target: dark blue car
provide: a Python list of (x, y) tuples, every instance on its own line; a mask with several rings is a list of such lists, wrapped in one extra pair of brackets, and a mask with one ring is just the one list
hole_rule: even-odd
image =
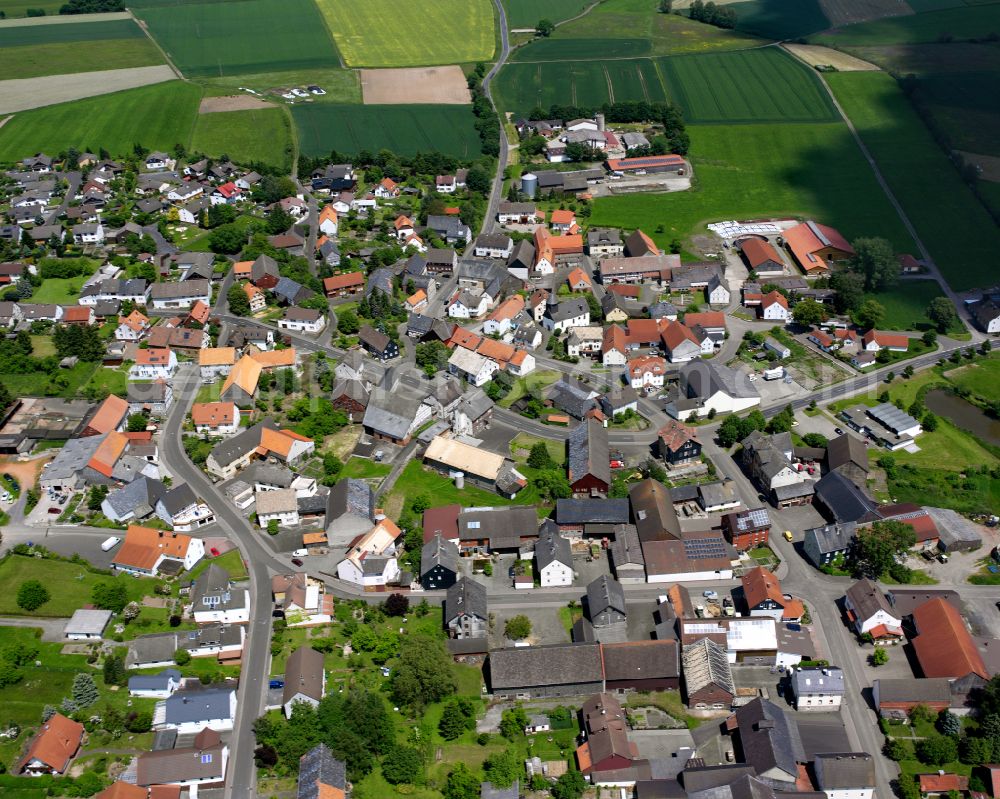
[(269, 689), (279, 689), (284, 687), (284, 681), (280, 679), (271, 679), (269, 682)]

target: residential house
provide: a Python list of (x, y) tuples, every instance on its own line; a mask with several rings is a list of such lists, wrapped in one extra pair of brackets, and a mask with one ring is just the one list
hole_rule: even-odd
[(399, 356), (399, 345), (385, 334), (367, 325), (363, 325), (359, 332), (359, 340), (363, 348), (373, 357), (384, 362)]
[(602, 575), (587, 585), (586, 595), (589, 619), (595, 628), (606, 627), (626, 622), (627, 614), (624, 591), (620, 583), (608, 575)]
[(758, 777), (775, 783), (793, 786), (799, 778), (799, 764), (805, 762), (805, 755), (797, 723), (777, 705), (765, 699), (758, 698), (737, 709), (727, 727), (734, 729), (739, 747), (737, 760), (749, 764), (756, 770)]
[(30, 776), (59, 775), (66, 773), (73, 758), (79, 750), (86, 730), (83, 725), (57, 712), (43, 723), (28, 744), (25, 753), (18, 759), (14, 769), (14, 774), (25, 774)]
[(629, 738), (625, 713), (617, 699), (611, 693), (600, 693), (585, 701), (581, 710), (586, 739), (576, 750), (576, 760), (581, 772), (592, 784), (620, 789), (633, 786), (639, 777), (649, 777), (649, 763), (639, 757), (638, 747)]
[(227, 571), (213, 561), (199, 576), (191, 586), (190, 598), (192, 615), (196, 623), (203, 624), (216, 622), (226, 624), (240, 624), (249, 622), (250, 599), (248, 589), (234, 586)]
[(115, 330), (115, 340), (122, 341), (136, 342), (142, 339), (150, 327), (150, 320), (138, 310), (133, 310), (128, 316), (119, 318), (119, 323)]
[(294, 650), (286, 662), (282, 700), (282, 709), (286, 718), (290, 718), (295, 704), (302, 702), (316, 708), (325, 695), (325, 671), (323, 654), (308, 646), (303, 645)]
[(745, 552), (768, 544), (771, 523), (767, 509), (762, 507), (725, 514), (722, 518), (722, 528), (727, 538), (738, 551)]
[(893, 352), (907, 352), (909, 345), (909, 338), (904, 334), (887, 332), (871, 329), (862, 336), (862, 346), (865, 352), (876, 353), (883, 349)]
[(838, 712), (844, 699), (846, 690), (843, 671), (836, 667), (818, 667), (814, 668), (797, 668), (791, 676), (790, 685), (797, 710), (805, 712)]
[(175, 574), (182, 570), (190, 570), (204, 555), (204, 541), (182, 533), (158, 530), (130, 524), (126, 532), (124, 541), (116, 552), (111, 564), (112, 569), (142, 576), (152, 576), (162, 572), (169, 574)]
[(817, 785), (828, 799), (873, 799), (876, 788), (876, 777), (873, 754), (864, 752), (850, 752), (848, 753), (820, 753), (815, 755), (813, 766)]
[(570, 541), (551, 529), (541, 531), (535, 546), (535, 558), (541, 587), (564, 587), (573, 585), (574, 574)]
[(869, 635), (878, 643), (899, 639), (902, 635), (902, 620), (893, 608), (877, 584), (868, 578), (863, 578), (853, 584), (846, 592), (844, 602), (845, 613), (858, 636)]
[(229, 747), (222, 744), (218, 732), (205, 728), (194, 737), (191, 746), (172, 749), (163, 749), (140, 753), (136, 761), (136, 784), (143, 787), (152, 786), (175, 786), (179, 789), (187, 788), (192, 795), (196, 795), (199, 786), (223, 786), (229, 757)]
[(196, 431), (200, 434), (219, 435), (227, 436), (235, 434), (240, 429), (240, 415), (239, 410), (234, 402), (207, 402), (205, 403), (194, 403), (191, 407), (191, 419)]
[(154, 283), (149, 289), (149, 303), (152, 308), (158, 310), (183, 309), (189, 308), (199, 300), (211, 306), (212, 291), (208, 280), (200, 279), (194, 279), (176, 283)]
[(806, 610), (801, 600), (795, 599), (783, 593), (778, 578), (770, 571), (761, 566), (757, 566), (743, 573), (742, 579), (743, 599), (750, 617), (763, 616), (771, 617), (779, 622), (799, 622)]
[[(249, 355), (244, 355), (234, 364), (230, 366), (220, 392), (220, 400), (234, 402), (240, 409), (248, 409), (253, 406), (261, 374), (264, 368), (261, 362)], [(225, 353), (219, 353), (219, 359), (227, 357)], [(222, 369), (218, 369), (217, 375), (223, 373)]]
[(326, 327), (326, 316), (318, 310), (294, 307), (290, 307), (286, 312), (283, 318), (279, 319), (277, 323), (279, 329), (310, 334), (318, 334)]
[[(700, 357), (703, 353), (702, 342), (688, 326), (676, 321), (668, 321), (662, 331), (661, 335), (665, 353), (671, 363), (685, 363)], [(709, 342), (708, 346), (714, 350), (714, 346)]]
[(363, 273), (359, 271), (336, 275), (324, 279), (323, 283), (325, 292), (327, 297), (337, 297), (346, 296), (358, 293), (364, 290), (365, 282)]
[(108, 519), (120, 523), (140, 520), (153, 515), (158, 502), (167, 488), (159, 480), (140, 475), (119, 489), (111, 490), (101, 503), (101, 511)]
[(806, 529), (804, 533), (803, 544), (803, 551), (815, 567), (822, 567), (847, 556), (855, 536), (855, 525), (852, 521), (843, 524), (837, 523)]
[(324, 206), (319, 215), (318, 228), (324, 234), (330, 237), (336, 237), (338, 233), (338, 216), (336, 210), (330, 205)]
[(731, 294), (727, 286), (723, 281), (721, 275), (715, 274), (710, 279), (705, 291), (706, 296), (710, 305), (727, 305), (730, 304)]
[(791, 319), (791, 314), (788, 301), (783, 294), (776, 290), (774, 290), (762, 296), (759, 308), (759, 312), (762, 319), (767, 320), (777, 321), (785, 323)]
[(338, 578), (364, 587), (385, 586), (398, 579), (400, 572), (396, 558), (395, 542), (401, 536), (401, 531), (391, 520), (383, 518), (377, 522), (373, 528), (350, 545), (344, 558), (337, 566)]
[(228, 376), (236, 362), (236, 349), (232, 347), (206, 347), (199, 350), (198, 357), (199, 369), (202, 381), (208, 383), (214, 382), (220, 377)]
[(421, 552), (419, 581), (425, 590), (448, 589), (454, 584), (461, 569), (457, 544), (437, 534), (423, 544)]
[(692, 412), (701, 417), (707, 416), (713, 409), (718, 413), (738, 413), (760, 404), (760, 394), (742, 373), (715, 362), (696, 359), (681, 366), (678, 399), (667, 403), (667, 412), (676, 419), (683, 413), (686, 419)]
[(236, 691), (232, 686), (192, 689), (176, 691), (162, 703), (163, 713), (161, 717), (154, 713), (154, 728), (159, 729), (174, 729), (179, 735), (193, 733), (207, 728), (216, 732), (233, 730), (237, 701)]
[(171, 384), (162, 379), (145, 383), (128, 383), (126, 391), (130, 414), (142, 413), (158, 417), (165, 417), (173, 401), (173, 390)]
[(169, 380), (173, 378), (177, 368), (177, 357), (172, 350), (164, 348), (137, 349), (134, 362), (129, 371), (129, 379), (133, 381), (144, 381)]
[(136, 675), (129, 678), (128, 683), (129, 695), (133, 697), (163, 699), (167, 698), (180, 688), (182, 683), (182, 674), (176, 669), (166, 669), (156, 674), (144, 675)]
[(259, 288), (251, 283), (246, 283), (241, 286), (248, 299), (250, 312), (255, 314), (265, 310), (267, 306), (266, 297), (263, 291)]
[(510, 236), (501, 233), (481, 234), (475, 241), (473, 253), (477, 258), (488, 258), (507, 259), (511, 257), (514, 249), (514, 243)]
[(283, 488), (261, 492), (256, 495), (256, 512), (258, 524), (262, 529), (268, 529), (272, 520), (280, 527), (286, 527), (298, 525), (300, 521), (298, 498), (295, 490), (291, 488)]
[(657, 453), (669, 467), (678, 467), (700, 461), (702, 446), (698, 438), (698, 433), (696, 428), (689, 426), (677, 420), (672, 419), (662, 428), (657, 433), (656, 445)]
[(162, 493), (155, 507), (155, 514), (177, 531), (187, 532), (215, 522), (215, 514), (208, 505), (198, 497), (188, 483), (181, 483)]
[(620, 233), (617, 229), (593, 228), (587, 232), (587, 253), (593, 258), (601, 258), (609, 256), (618, 257), (624, 255), (624, 245), (621, 239)]
[(463, 577), (447, 589), (444, 606), (444, 623), (449, 639), (487, 638), (489, 620), (487, 590), (481, 583)]
[(210, 453), (206, 461), (206, 467), (209, 472), (223, 479), (229, 479), (239, 470), (249, 465), (254, 458), (271, 459), (293, 467), (316, 449), (313, 441), (290, 430), (279, 430), (273, 420), (266, 418), (259, 423), (216, 445)]
[(602, 363), (606, 366), (624, 366), (627, 359), (627, 336), (625, 330), (615, 323), (605, 328), (601, 348)]

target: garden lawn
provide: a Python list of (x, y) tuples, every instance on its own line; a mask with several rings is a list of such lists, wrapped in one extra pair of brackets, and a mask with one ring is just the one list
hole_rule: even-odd
[(339, 477), (357, 478), (361, 479), (368, 478), (380, 478), (384, 477), (390, 473), (392, 469), (391, 464), (383, 463), (377, 463), (368, 459), (356, 457), (351, 457), (346, 463)]
[(329, 104), (295, 105), (292, 111), (302, 154), (311, 156), (328, 156), (332, 149), (346, 155), (353, 155), (363, 150), (374, 152), (386, 148), (401, 156), (411, 156), (419, 152), (439, 151), (461, 159), (475, 159), (481, 154), (481, 140), (475, 128), (471, 106), (455, 105), (406, 105), (386, 106)]
[(504, 408), (510, 408), (512, 404), (522, 397), (533, 392), (540, 392), (560, 379), (562, 373), (552, 370), (542, 370), (533, 372), (527, 376), (516, 380), (510, 392), (500, 400), (499, 405)]
[(206, 557), (192, 569), (188, 576), (191, 581), (195, 580), (210, 564), (214, 564), (226, 570), (233, 581), (242, 581), (248, 579), (248, 574), (239, 549), (235, 548), (216, 557), (211, 557), (206, 550)]
[(692, 190), (666, 194), (644, 193), (595, 199), (590, 225), (646, 230), (664, 248), (674, 239), (705, 233), (704, 225), (717, 220), (790, 216), (812, 218), (838, 228), (848, 239), (869, 235), (886, 236), (898, 251), (913, 251), (914, 245), (846, 128), (842, 123), (744, 125), (689, 125), (694, 179)]
[(435, 505), (458, 504), (465, 506), (501, 506), (515, 504), (530, 504), (532, 500), (530, 496), (533, 492), (530, 487), (521, 491), (515, 500), (509, 500), (495, 493), (467, 483), (464, 489), (456, 488), (453, 480), (425, 466), (419, 460), (414, 460), (406, 465), (393, 487), (386, 501), (387, 513), (391, 518), (397, 518), (406, 501), (421, 494), (431, 497)]
[(136, 38), (56, 43), (0, 48), (0, 72), (6, 80), (92, 71), (132, 68), (162, 64), (164, 59), (153, 43), (147, 38)]
[(893, 79), (882, 72), (833, 73), (825, 77), (878, 164), (880, 170), (952, 288), (960, 291), (996, 282), (992, 260), (1000, 246), (1000, 230), (982, 205), (963, 182), (958, 172), (938, 146)]
[(196, 152), (215, 157), (225, 155), (239, 163), (260, 163), (286, 170), (290, 167), (293, 148), (288, 114), (282, 107), (204, 114), (197, 115), (191, 149)]
[[(926, 330), (933, 326), (926, 314), (927, 307), (932, 300), (944, 295), (936, 280), (901, 280), (897, 285), (883, 292), (866, 295), (865, 299), (874, 299), (884, 307), (885, 314), (879, 325), (880, 329), (893, 330)], [(965, 330), (957, 319), (949, 329), (949, 333), (959, 333)]]
[[(71, 617), (74, 611), (91, 602), (91, 594), (94, 584), (116, 580), (124, 581), (131, 601), (139, 601), (144, 596), (152, 593), (156, 580), (140, 580), (121, 575), (117, 576), (99, 574), (89, 571), (86, 566), (69, 562), (10, 554), (0, 562), (0, 585), (7, 587), (0, 595), (0, 615), (34, 616), (39, 617)], [(35, 579), (49, 587), (51, 599), (34, 612), (28, 612), (19, 607), (16, 602), (17, 589), (24, 581)]]
[(51, 278), (44, 280), (40, 286), (33, 293), (30, 301), (36, 303), (43, 304), (76, 305), (82, 285), (88, 280), (90, 276), (76, 276), (68, 278)]
[(361, 4), (347, 0), (318, 0), (318, 5), (347, 65), (354, 67), (401, 67), (464, 63), (491, 60), (495, 50), (494, 9), (489, 0), (441, 0), (428, 4), (401, 4), (386, 0), (370, 0)]
[(83, 151), (99, 152), (103, 148), (114, 156), (131, 153), (135, 144), (140, 143), (150, 149), (172, 150), (177, 143), (186, 145), (190, 140), (202, 91), (197, 85), (179, 81), (168, 82), (41, 108), (16, 114), (0, 130), (0, 161), (14, 161), (41, 151), (58, 153), (70, 147)]
[(188, 77), (219, 77), (226, 75), (307, 68), (333, 67), (338, 65), (337, 53), (322, 16), (312, 0), (245, 0), (237, 5), (227, 2), (188, 3), (181, 12), (171, 7), (151, 7), (136, 9), (137, 16), (147, 24), (150, 33), (180, 70)]
[(31, 335), (32, 349), (32, 356), (40, 358), (56, 354), (55, 344), (51, 335)]

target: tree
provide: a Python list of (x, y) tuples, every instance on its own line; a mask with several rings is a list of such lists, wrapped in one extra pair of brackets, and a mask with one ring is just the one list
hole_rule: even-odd
[(909, 758), (909, 750), (902, 742), (896, 739), (888, 739), (883, 748), (883, 754), (889, 759), (897, 762)]
[(962, 721), (958, 716), (945, 709), (939, 712), (936, 724), (937, 728), (942, 734), (957, 738), (962, 734)]
[(868, 528), (857, 532), (850, 554), (850, 560), (856, 575), (877, 579), (887, 572), (896, 561), (898, 556), (908, 551), (916, 542), (914, 530), (911, 526), (897, 521), (877, 521)]
[(927, 432), (935, 432), (939, 426), (938, 419), (934, 413), (928, 411), (923, 417), (922, 422), (923, 429)]
[(279, 530), (279, 526), (278, 519), (273, 519), (268, 520), (266, 529), (269, 535), (274, 536), (278, 534)]
[(922, 763), (938, 766), (956, 760), (958, 753), (958, 744), (954, 737), (935, 734), (916, 742), (915, 748), (917, 756)]
[(864, 297), (865, 281), (863, 276), (847, 270), (834, 272), (830, 279), (830, 287), (836, 291), (834, 306), (838, 313), (844, 313), (853, 311), (860, 307)]
[(123, 658), (117, 655), (108, 655), (104, 661), (102, 670), (103, 680), (106, 685), (122, 686), (128, 683), (128, 679)]
[(422, 776), (423, 768), (423, 762), (419, 751), (411, 747), (403, 746), (394, 746), (384, 757), (382, 763), (382, 773), (388, 783), (395, 785), (402, 784), (412, 784), (418, 782)]
[(515, 749), (507, 749), (501, 752), (494, 753), (485, 760), (483, 766), (486, 779), (492, 783), (495, 787), (504, 788), (511, 786), (520, 775), (523, 768), (519, 754)]
[(531, 633), (532, 626), (529, 618), (522, 614), (509, 618), (505, 624), (504, 632), (506, 637), (512, 640), (522, 640), (527, 638)]
[(24, 582), (19, 586), (16, 597), (17, 605), (24, 610), (31, 612), (36, 610), (50, 600), (50, 593), (40, 581), (32, 579)]
[(436, 373), (444, 369), (447, 365), (449, 354), (447, 347), (441, 341), (434, 341), (417, 344), (415, 350), (415, 362), (429, 377), (433, 377)]
[(221, 225), (209, 234), (209, 247), (213, 253), (228, 254), (236, 254), (243, 248), (247, 241), (247, 234), (241, 226), (235, 223)]
[(393, 698), (400, 704), (413, 707), (440, 701), (454, 693), (457, 687), (452, 668), (452, 661), (441, 642), (422, 635), (412, 635), (405, 638), (400, 647), (399, 657), (392, 676), (391, 691)]
[(469, 169), (466, 179), (466, 185), (469, 191), (486, 194), (490, 191), (492, 182), (489, 174), (482, 166), (476, 165)]
[(514, 708), (507, 709), (503, 711), (500, 725), (499, 727), (501, 735), (509, 740), (514, 741), (524, 736), (526, 727), (528, 723), (528, 717), (522, 706), (519, 705)]
[(539, 441), (532, 446), (527, 462), (527, 465), (532, 468), (539, 469), (547, 469), (556, 466), (549, 452), (547, 445), (543, 441)]
[(660, 13), (669, 14), (672, 12), (672, 4), (673, 0), (660, 0), (658, 4), (658, 10)]
[(857, 310), (854, 315), (858, 325), (863, 328), (868, 329), (877, 328), (880, 321), (884, 318), (885, 312), (884, 306), (876, 300), (872, 299), (866, 299)]
[(407, 612), (409, 608), (409, 601), (407, 597), (399, 593), (392, 593), (383, 604), (383, 610), (387, 616), (396, 617), (404, 616)]
[(535, 476), (533, 484), (543, 498), (557, 499), (568, 498), (573, 494), (566, 475), (562, 471), (555, 469), (549, 469)]
[(337, 313), (337, 329), (339, 333), (346, 335), (352, 335), (357, 333), (360, 328), (360, 322), (355, 312), (350, 310)]
[(136, 413), (129, 415), (127, 423), (127, 428), (128, 432), (141, 432), (145, 431), (149, 421), (149, 415), (142, 413)]
[(536, 26), (536, 35), (543, 37), (549, 37), (555, 29), (554, 23), (548, 19), (540, 19)]
[(234, 284), (227, 293), (227, 302), (230, 313), (237, 316), (249, 316), (251, 312), (249, 299), (241, 284)]
[(809, 447), (820, 448), (827, 448), (829, 441), (825, 435), (813, 432), (802, 436), (804, 444)]
[(280, 205), (275, 205), (268, 213), (266, 219), (266, 231), (271, 235), (276, 235), (284, 233), (292, 227), (294, 220), (292, 216), (281, 208)]
[(89, 673), (82, 672), (75, 675), (72, 686), (72, 700), (78, 708), (84, 708), (93, 705), (99, 698), (100, 694), (93, 678)]
[(552, 787), (551, 792), (553, 799), (580, 799), (587, 786), (587, 784), (581, 772), (574, 770), (570, 770), (561, 775)]
[(440, 734), (446, 740), (455, 740), (468, 730), (475, 729), (475, 709), (470, 699), (463, 697), (450, 700), (444, 707), (438, 728)]
[(941, 296), (933, 299), (929, 304), (926, 310), (926, 315), (934, 324), (938, 333), (945, 334), (952, 325), (956, 322), (957, 318), (954, 306), (947, 297)]
[(825, 320), (826, 316), (825, 308), (822, 304), (811, 298), (807, 298), (799, 301), (794, 307), (793, 312), (793, 319), (796, 323), (805, 327), (813, 327)]
[(129, 601), (127, 588), (123, 580), (101, 581), (93, 586), (91, 594), (91, 600), (98, 609), (110, 610), (118, 614), (125, 608)]
[(937, 339), (937, 335), (936, 331), (932, 329), (927, 329), (923, 334), (921, 338), (924, 344), (929, 347), (933, 347), (936, 343)]
[(191, 656), (189, 652), (182, 648), (178, 648), (174, 654), (174, 660), (175, 664), (182, 667), (188, 664), (191, 660)]
[(877, 292), (892, 287), (898, 281), (899, 265), (891, 243), (882, 237), (858, 238), (852, 244), (855, 253), (848, 263), (848, 269), (864, 276), (866, 292)]
[(449, 772), (443, 792), (444, 799), (480, 799), (480, 780), (463, 762), (459, 762)]
[(365, 652), (370, 652), (374, 650), (377, 644), (378, 636), (370, 625), (364, 624), (357, 627), (351, 637), (351, 645), (354, 650)]
[(888, 663), (889, 657), (888, 653), (884, 647), (877, 647), (873, 653), (871, 659), (873, 666), (878, 667)]

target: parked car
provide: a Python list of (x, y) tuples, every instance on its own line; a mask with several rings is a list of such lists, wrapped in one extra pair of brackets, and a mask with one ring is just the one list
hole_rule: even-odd
[(220, 551), (215, 547), (211, 547), (209, 551), (210, 551), (210, 553), (213, 557), (217, 557), (220, 555)]
[(308, 550), (305, 548), (300, 548), (293, 551), (292, 554), (293, 557), (304, 557), (308, 555)]
[(844, 433), (843, 429), (839, 427), (835, 427), (835, 433), (838, 435), (843, 435)]
[(269, 689), (280, 689), (284, 687), (284, 679), (271, 679), (269, 682)]
[(713, 590), (704, 590), (703, 593), (703, 597), (710, 599), (718, 599), (718, 592)]
[(102, 551), (107, 552), (111, 550), (121, 542), (121, 537), (112, 536), (104, 541), (101, 545)]
[(302, 559), (294, 558), (291, 561), (293, 565), (300, 567), (304, 566), (303, 565)]
[(619, 469), (624, 467), (624, 462), (620, 460), (610, 460), (610, 468), (615, 469)]
[(792, 542), (793, 540), (793, 535), (790, 530), (786, 530), (785, 532), (784, 530), (783, 536), (787, 541)]

